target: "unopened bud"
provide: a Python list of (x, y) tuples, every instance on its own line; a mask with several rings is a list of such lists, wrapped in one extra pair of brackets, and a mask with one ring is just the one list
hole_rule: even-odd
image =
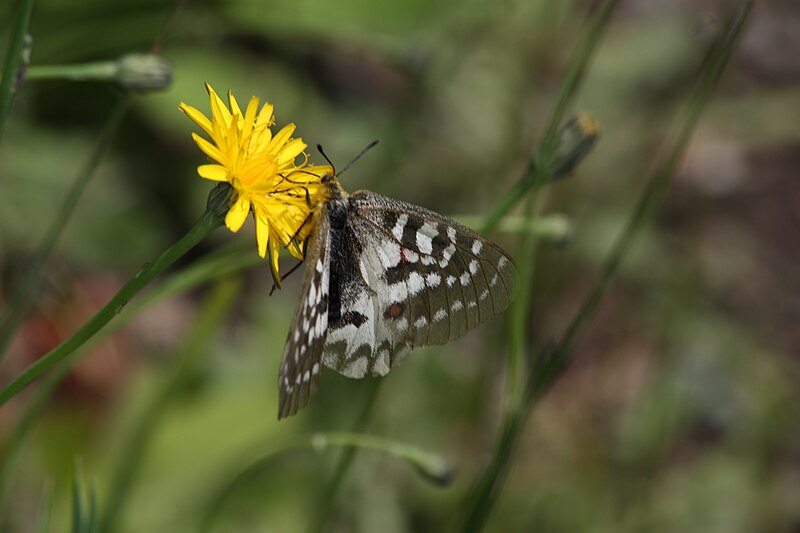
[(561, 128), (559, 142), (552, 160), (552, 172), (551, 179), (558, 179), (570, 173), (591, 151), (599, 134), (599, 125), (594, 118), (586, 114), (579, 114), (568, 122)]
[(116, 61), (116, 72), (114, 78), (115, 82), (125, 91), (142, 92), (165, 89), (171, 84), (173, 69), (172, 62), (160, 56), (149, 54), (127, 54)]

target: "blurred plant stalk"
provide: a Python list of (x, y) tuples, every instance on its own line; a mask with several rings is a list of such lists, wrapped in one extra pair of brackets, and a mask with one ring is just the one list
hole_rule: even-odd
[[(475, 486), (471, 496), (465, 504), (465, 518), (462, 531), (481, 531), (500, 493), (513, 458), (515, 445), (527, 415), (537, 400), (542, 398), (569, 366), (577, 338), (586, 328), (636, 237), (652, 217), (681, 159), (699, 119), (722, 75), (738, 42), (745, 24), (753, 8), (754, 1), (745, 1), (737, 5), (710, 46), (699, 72), (697, 81), (690, 95), (671, 141), (667, 146), (663, 157), (656, 165), (646, 181), (645, 187), (621, 233), (612, 246), (604, 261), (597, 281), (555, 348), (544, 352), (535, 358), (524, 389), (520, 392), (519, 403), (511, 403), (502, 424), (495, 450), (489, 465)], [(522, 312), (517, 312), (516, 321), (521, 322)]]
[(171, 83), (173, 74), (173, 67), (170, 61), (160, 56), (152, 54), (127, 54), (114, 61), (108, 61), (69, 65), (34, 65), (27, 68), (25, 79), (30, 81), (60, 79), (74, 81), (98, 81), (114, 83), (122, 90), (139, 93), (167, 89)]
[(242, 292), (242, 284), (238, 278), (228, 276), (218, 280), (211, 289), (196, 317), (192, 328), (180, 349), (182, 356), (173, 375), (166, 376), (158, 389), (151, 397), (117, 457), (117, 464), (111, 475), (110, 486), (99, 520), (100, 527), (99, 531), (110, 532), (117, 530), (117, 522), (146, 455), (153, 437), (160, 426), (164, 416), (177, 400), (181, 398), (191, 383), (200, 376), (204, 359), (211, 351), (208, 347), (213, 345), (213, 338), (222, 327)]
[(123, 98), (117, 102), (100, 134), (96, 147), (85, 165), (78, 173), (56, 215), (50, 223), (46, 233), (35, 249), (19, 279), (15, 284), (0, 320), (0, 362), (2, 362), (9, 344), (22, 318), (34, 301), (42, 271), (54, 247), (100, 162), (105, 156), (129, 106), (128, 100)]
[[(485, 233), (498, 229), (502, 231), (517, 232), (559, 243), (569, 238), (572, 229), (568, 220), (563, 215), (546, 215), (535, 218), (528, 212), (523, 218), (507, 215), (527, 194), (531, 199), (542, 185), (568, 176), (593, 149), (599, 134), (599, 127), (594, 118), (586, 114), (580, 114), (563, 123), (568, 101), (558, 100), (562, 103), (555, 107), (545, 138), (552, 153), (547, 155), (552, 164), (545, 167), (537, 163), (545, 153), (540, 143), (521, 176), (488, 217), (455, 217), (470, 227), (478, 227), (478, 232)], [(308, 533), (317, 533), (323, 531), (336, 501), (336, 494), (354, 458), (357, 449), (349, 449), (337, 462), (334, 473), (316, 507), (317, 511), (307, 527)], [(368, 420), (377, 397), (377, 383), (363, 406), (361, 414), (354, 425), (354, 431), (361, 431)], [(512, 370), (509, 383), (518, 383), (520, 357), (509, 363)], [(571, 86), (576, 87), (584, 72), (573, 69), (568, 77)], [(524, 272), (521, 268), (523, 285), (527, 282)], [(526, 300), (523, 307), (527, 310), (528, 305)]]
[(212, 189), (209, 195), (206, 210), (192, 228), (177, 242), (166, 250), (151, 263), (147, 264), (112, 297), (99, 311), (71, 336), (16, 376), (12, 381), (0, 390), (0, 407), (36, 379), (49, 371), (62, 360), (81, 347), (103, 328), (112, 318), (121, 312), (125, 305), (158, 275), (193, 248), (215, 229), (223, 225), (228, 208), (231, 189), (227, 184), (220, 184)]
[(12, 23), (2, 76), (0, 80), (0, 139), (2, 137), (7, 119), (10, 114), (14, 99), (19, 85), (21, 69), (23, 63), (26, 38), (28, 38), (27, 30), (29, 25), (34, 0), (20, 0), (17, 5), (16, 18)]
[(416, 446), (377, 436), (353, 432), (330, 432), (297, 436), (277, 445), (238, 470), (238, 474), (226, 483), (214, 493), (200, 519), (198, 531), (210, 531), (217, 516), (225, 502), (240, 484), (264, 469), (281, 454), (298, 449), (309, 449), (319, 452), (326, 451), (333, 447), (342, 447), (348, 449), (371, 450), (378, 451), (396, 459), (406, 462), (428, 481), (440, 485), (447, 485), (453, 480), (454, 467), (441, 456)]

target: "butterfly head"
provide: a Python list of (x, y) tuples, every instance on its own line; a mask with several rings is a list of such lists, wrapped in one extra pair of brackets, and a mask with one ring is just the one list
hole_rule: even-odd
[(348, 197), (346, 192), (339, 182), (335, 174), (331, 173), (332, 174), (326, 174), (321, 177), (320, 182), (325, 187), (325, 195), (326, 201)]

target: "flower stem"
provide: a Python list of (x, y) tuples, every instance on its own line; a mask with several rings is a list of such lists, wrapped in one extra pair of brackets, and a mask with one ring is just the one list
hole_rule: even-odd
[(20, 0), (17, 7), (16, 18), (9, 39), (9, 44), (6, 55), (2, 77), (0, 81), (0, 139), (3, 133), (6, 121), (10, 113), (17, 90), (20, 77), (20, 67), (23, 63), (23, 49), (33, 5), (33, 0)]
[(0, 407), (12, 397), (90, 339), (115, 316), (121, 311), (128, 302), (132, 298), (154, 278), (196, 245), (214, 229), (221, 225), (222, 221), (218, 210), (210, 206), (185, 236), (161, 254), (153, 263), (147, 264), (102, 308), (74, 334), (48, 353), (31, 365), (0, 390)]
[(95, 62), (79, 64), (53, 65), (35, 65), (28, 67), (26, 75), (26, 80), (36, 80), (59, 79), (74, 81), (86, 81), (90, 80), (103, 81), (113, 81), (119, 69), (115, 61), (103, 61), (101, 62)]
[(753, 6), (752, 0), (739, 4), (711, 46), (701, 69), (698, 81), (688, 98), (684, 114), (665, 156), (654, 168), (627, 222), (605, 258), (598, 280), (584, 301), (555, 349), (538, 357), (530, 373), (524, 396), (524, 403), (516, 413), (512, 413), (504, 419), (492, 459), (474, 489), (471, 498), (465, 507), (468, 511), (462, 530), (471, 532), (481, 530), (499, 494), (509, 469), (515, 446), (527, 413), (531, 408), (555, 383), (569, 365), (576, 339), (585, 329), (637, 235), (652, 216), (683, 154), (702, 111), (706, 106), (726, 67)]
[(211, 530), (215, 518), (228, 498), (242, 482), (261, 471), (278, 456), (288, 451), (307, 448), (322, 451), (332, 446), (376, 450), (407, 462), (427, 479), (438, 484), (447, 484), (452, 480), (453, 469), (449, 462), (438, 455), (415, 446), (376, 436), (358, 433), (332, 432), (298, 436), (288, 440), (266, 452), (242, 469), (238, 470), (238, 474), (215, 493), (201, 517), (201, 531)]
[(151, 398), (123, 446), (122, 450), (117, 457), (117, 463), (110, 480), (108, 494), (99, 522), (100, 526), (99, 531), (112, 532), (117, 529), (117, 520), (123, 509), (140, 467), (147, 453), (153, 437), (163, 421), (163, 416), (186, 389), (186, 385), (196, 378), (202, 358), (209, 353), (208, 347), (241, 292), (241, 284), (235, 278), (227, 277), (217, 282), (208, 296), (194, 321), (194, 325), (185, 343), (181, 345), (182, 357), (175, 374), (166, 378)]
[[(490, 462), (474, 486), (465, 507), (462, 531), (478, 531), (482, 529), (502, 487), (518, 432), (526, 411), (525, 389), (523, 381), (530, 301), (537, 236), (529, 230), (523, 233), (519, 257), (521, 285), (511, 309), (509, 359), (506, 408)], [(529, 222), (535, 215), (535, 198), (541, 186), (572, 169), (578, 161), (570, 157), (571, 165), (566, 165), (559, 161), (560, 141), (566, 139), (572, 143), (568, 133), (573, 124), (581, 128), (582, 120), (576, 120), (562, 127), (563, 120), (578, 92), (592, 56), (619, 0), (608, 0), (589, 24), (570, 61), (561, 84), (557, 98), (546, 123), (545, 130), (530, 159), (526, 173), (500, 204), (500, 208), (512, 205), (528, 193), (525, 215)], [(487, 229), (494, 227), (505, 214), (497, 209), (487, 222)], [(596, 135), (596, 128), (593, 124), (585, 133), (593, 140)]]
[(97, 145), (91, 156), (74, 181), (56, 216), (52, 220), (46, 234), (39, 243), (19, 280), (15, 285), (4, 314), (0, 320), (0, 363), (5, 356), (7, 347), (22, 317), (35, 299), (34, 294), (38, 286), (42, 270), (52, 250), (73, 212), (94, 171), (107, 152), (124, 115), (130, 106), (130, 99), (123, 98), (115, 106), (102, 131)]
[[(307, 529), (309, 533), (322, 532), (337, 501), (337, 496), (346, 474), (354, 461), (358, 448), (353, 446), (344, 449), (338, 459), (334, 468), (334, 472), (327, 484), (325, 489), (318, 501), (317, 510)], [(362, 409), (353, 426), (352, 433), (362, 433), (368, 421), (379, 392), (383, 379), (374, 378), (370, 380), (366, 401), (362, 405)]]

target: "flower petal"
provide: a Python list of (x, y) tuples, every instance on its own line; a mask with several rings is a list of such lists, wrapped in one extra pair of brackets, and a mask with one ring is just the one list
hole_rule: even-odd
[(251, 136), (255, 123), (256, 113), (258, 108), (259, 100), (257, 97), (253, 96), (250, 100), (246, 109), (244, 117), (244, 122), (241, 134), (242, 139), (247, 139)]
[(227, 182), (232, 181), (228, 170), (224, 165), (208, 164), (199, 166), (197, 170), (199, 175), (203, 178), (213, 181), (222, 182)]
[(269, 238), (269, 231), (270, 227), (267, 214), (260, 209), (255, 209), (256, 233), (258, 252), (259, 256), (263, 258), (266, 256), (267, 245)]
[(215, 146), (206, 140), (195, 133), (192, 133), (192, 137), (193, 139), (201, 150), (212, 159), (217, 161), (225, 165), (226, 159), (221, 151)]
[(301, 138), (295, 138), (288, 142), (278, 156), (278, 164), (281, 166), (294, 161), (297, 157), (297, 156), (303, 152), (307, 146), (307, 144), (303, 142)]
[(204, 114), (197, 109), (185, 103), (181, 102), (178, 108), (183, 112), (202, 129), (207, 135), (211, 136), (213, 130), (211, 122)]
[(281, 286), (281, 280), (279, 272), (279, 264), (278, 262), (280, 250), (280, 244), (272, 235), (269, 240), (269, 264), (274, 283), (280, 290)]
[(227, 94), (230, 110), (232, 115), (236, 115), (243, 116), (243, 114), (231, 90), (229, 89)]
[(206, 88), (209, 93), (210, 105), (212, 113), (212, 121), (216, 124), (222, 125), (224, 129), (227, 129), (231, 121), (231, 115), (224, 103), (210, 85), (206, 84)]
[(237, 199), (234, 204), (229, 210), (226, 216), (225, 222), (227, 227), (234, 233), (239, 231), (243, 224), (250, 210), (251, 203), (250, 200), (243, 195), (240, 195)]
[(266, 148), (266, 151), (273, 154), (277, 154), (282, 147), (290, 138), (296, 127), (293, 123), (290, 123), (285, 126), (275, 135)]

